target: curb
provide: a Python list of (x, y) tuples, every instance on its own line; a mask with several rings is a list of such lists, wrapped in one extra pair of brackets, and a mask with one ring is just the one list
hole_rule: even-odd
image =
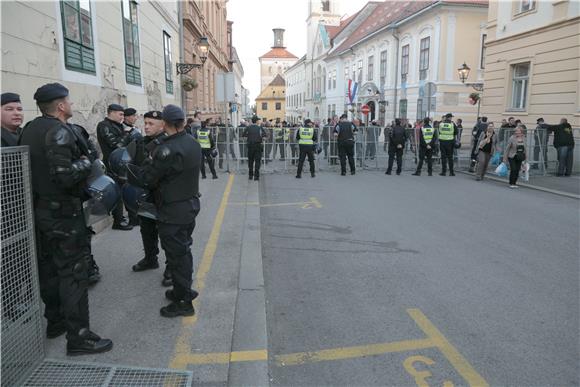
[[(578, 200), (580, 200), (580, 195), (576, 195), (571, 193), (566, 192), (552, 189), (533, 185), (526, 183), (519, 183), (518, 186), (534, 190), (536, 190), (553, 194)], [(503, 183), (506, 183), (507, 180), (487, 174), (486, 173), (485, 178), (486, 179)], [(470, 176), (475, 176), (475, 173), (468, 172), (464, 171), (457, 171)]]

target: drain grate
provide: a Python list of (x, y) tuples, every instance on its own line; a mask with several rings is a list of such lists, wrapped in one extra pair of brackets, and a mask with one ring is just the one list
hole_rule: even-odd
[(193, 376), (191, 372), (166, 369), (159, 369), (143, 368), (92, 363), (72, 362), (46, 359), (22, 385), (29, 387), (98, 387), (102, 386), (127, 387), (133, 386), (146, 387), (188, 387), (192, 385)]

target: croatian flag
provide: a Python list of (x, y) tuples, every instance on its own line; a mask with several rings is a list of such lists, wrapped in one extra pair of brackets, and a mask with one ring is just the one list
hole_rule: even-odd
[(358, 90), (358, 83), (356, 82), (354, 82), (350, 79), (349, 78), (348, 85), (348, 96), (350, 104), (352, 104), (356, 97), (356, 94)]

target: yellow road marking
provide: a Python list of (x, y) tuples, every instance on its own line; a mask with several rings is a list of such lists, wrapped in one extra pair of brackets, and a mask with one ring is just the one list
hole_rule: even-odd
[(399, 352), (404, 352), (427, 348), (431, 348), (435, 346), (431, 339), (422, 339), (418, 340), (408, 340), (396, 342), (347, 347), (317, 351), (304, 352), (275, 356), (276, 362), (279, 366), (286, 366), (299, 365), (307, 363), (357, 358), (388, 353)]
[(267, 350), (256, 350), (254, 351), (239, 351), (228, 353), (227, 352), (221, 353), (195, 354), (189, 353), (181, 355), (180, 360), (186, 364), (196, 365), (209, 364), (225, 364), (233, 362), (244, 362), (267, 361), (268, 357), (268, 353)]
[(312, 208), (312, 206), (318, 208), (322, 208), (320, 201), (314, 197), (310, 197), (309, 201), (297, 202), (275, 203), (269, 203), (261, 204), (258, 202), (230, 202), (229, 205), (247, 205), (263, 207), (270, 207), (293, 206), (300, 206), (304, 209)]
[[(194, 306), (197, 307), (205, 286), (205, 281), (211, 267), (219, 239), (227, 205), (233, 184), (235, 175), (231, 174), (223, 194), (222, 198), (211, 232), (208, 242), (206, 244), (202, 258), (198, 267), (194, 286), (200, 295), (194, 302)], [(197, 321), (197, 315), (189, 317), (183, 317), (180, 333), (177, 339), (175, 349), (175, 353), (170, 363), (170, 368), (185, 369), (188, 363), (184, 361), (184, 355), (190, 354), (190, 341), (193, 329)]]
[(471, 386), (488, 386), (488, 384), (483, 378), (469, 363), (459, 352), (428, 319), (419, 309), (408, 309), (407, 312), (420, 328), (443, 354), (452, 365)]

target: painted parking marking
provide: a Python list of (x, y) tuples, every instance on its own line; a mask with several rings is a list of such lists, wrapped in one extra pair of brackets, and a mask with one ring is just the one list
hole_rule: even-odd
[(319, 200), (315, 197), (310, 197), (308, 201), (295, 202), (277, 203), (262, 203), (254, 202), (230, 202), (229, 205), (253, 206), (258, 206), (262, 208), (274, 207), (293, 206), (297, 206), (303, 209), (322, 208), (322, 205)]
[[(416, 383), (418, 387), (429, 387), (427, 380), (433, 374), (427, 369), (419, 370), (415, 367), (416, 363), (422, 363), (428, 366), (434, 365), (435, 361), (425, 356), (419, 355), (411, 356), (405, 359), (403, 365), (406, 371), (414, 378)], [(454, 387), (453, 382), (447, 380), (443, 382), (443, 387)]]

